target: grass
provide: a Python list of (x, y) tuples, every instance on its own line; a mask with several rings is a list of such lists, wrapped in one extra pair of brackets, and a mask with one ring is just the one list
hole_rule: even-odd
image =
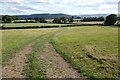
[(50, 41), (52, 37), (55, 32), (61, 30), (59, 29), (52, 28), (50, 29), (40, 29), (32, 30), (34, 29), (28, 30), (8, 30), (2, 31), (3, 35), (3, 56), (2, 54), (3, 58), (2, 57), (3, 61), (3, 65), (6, 62), (15, 55), (16, 51), (18, 51), (23, 48), (24, 48), (24, 46), (31, 43), (31, 42), (33, 43), (32, 48), (32, 52), (31, 52), (29, 56), (28, 54), (28, 62), (26, 66), (25, 65), (24, 70), (26, 77), (35, 80), (33, 79), (37, 80), (38, 78), (38, 80), (46, 78), (45, 73), (42, 67), (42, 64), (40, 60), (40, 57), (38, 55), (40, 54), (38, 54), (42, 45), (47, 41)]
[(42, 64), (45, 62), (42, 62), (40, 58), (39, 53), (43, 44), (46, 42), (50, 42), (52, 38), (53, 35), (59, 31), (60, 30), (56, 31), (58, 30), (54, 31), (48, 34), (48, 33), (41, 36), (37, 39), (36, 39), (35, 43), (32, 47), (32, 51), (30, 55), (29, 56), (29, 63), (25, 70), (26, 76), (34, 80), (35, 79), (39, 79), (37, 80), (41, 79), (44, 80), (42, 79), (46, 79), (46, 74), (44, 73), (46, 73), (43, 67), (42, 68)]
[(34, 42), (34, 44), (32, 47), (32, 51), (28, 58), (29, 58), (29, 62), (25, 69), (26, 75), (27, 77), (32, 78), (46, 78), (45, 73), (42, 66), (42, 63), (39, 58), (40, 58), (38, 54), (41, 47), (45, 42), (51, 42), (52, 40), (52, 43), (57, 52), (61, 54), (65, 60), (69, 62), (72, 67), (78, 70), (78, 71), (81, 75), (86, 76), (90, 78), (115, 78), (119, 75), (117, 74), (118, 72), (118, 28), (110, 27), (100, 27), (96, 26), (92, 27), (93, 26), (86, 26), (84, 27), (80, 26), (82, 27), (57, 28), (43, 29), (15, 30), (3, 30), (2, 33), (2, 45), (3, 43), (2, 52), (3, 62), (8, 60), (15, 55), (15, 53), (21, 49), (26, 45), (32, 42)]
[(108, 27), (80, 27), (76, 28), (67, 28), (69, 29), (65, 31), (58, 34), (54, 37), (52, 42), (54, 46), (58, 53), (60, 53), (64, 58), (65, 59), (76, 69), (84, 76), (86, 76), (90, 78), (117, 78), (118, 76), (118, 28)]
[(69, 25), (67, 24), (58, 24), (46, 23), (6, 23), (5, 22), (4, 27), (20, 27), (33, 26), (58, 26)]
[(49, 29), (37, 29), (31, 30), (33, 29), (27, 30), (8, 30), (2, 31), (2, 37), (3, 35), (2, 40), (2, 52), (3, 62), (7, 61), (10, 57), (14, 56), (16, 52), (23, 48), (24, 46), (30, 43), (35, 41), (40, 36), (44, 34), (46, 34), (50, 32), (52, 32), (58, 30), (53, 28), (51, 29), (47, 30)]

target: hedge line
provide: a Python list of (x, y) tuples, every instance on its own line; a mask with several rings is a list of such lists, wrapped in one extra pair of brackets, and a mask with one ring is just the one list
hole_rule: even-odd
[(63, 27), (67, 27), (80, 26), (97, 26), (95, 25), (99, 26), (103, 26), (99, 24), (74, 24), (72, 25), (64, 25), (52, 26), (28, 26), (16, 27), (6, 27), (2, 26), (0, 29), (4, 30), (7, 29), (29, 29), (42, 28), (54, 28)]

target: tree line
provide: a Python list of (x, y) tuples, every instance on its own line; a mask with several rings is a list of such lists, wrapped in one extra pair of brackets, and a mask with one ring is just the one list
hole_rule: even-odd
[[(31, 18), (23, 19), (17, 16), (2, 15), (2, 22), (5, 23), (12, 23), (10, 22), (15, 21), (15, 23), (37, 23), (38, 22), (43, 23), (47, 23), (47, 21), (43, 18)], [(106, 17), (107, 18), (101, 17), (84, 17), (83, 19), (79, 17), (79, 20), (80, 18), (82, 22), (93, 21), (104, 21), (104, 25), (113, 25), (117, 22), (115, 21), (120, 21), (120, 16), (118, 16), (114, 14), (111, 14)], [(66, 23), (73, 23), (74, 21), (74, 17), (73, 16), (70, 18), (62, 17), (58, 18), (54, 18), (52, 22), (55, 23), (65, 24)], [(22, 21), (23, 20), (25, 21)]]
[(38, 22), (43, 23), (47, 23), (47, 21), (45, 19), (41, 18), (29, 18), (23, 19), (17, 16), (12, 16), (6, 15), (2, 15), (2, 23), (13, 23), (11, 22), (16, 23), (37, 23)]
[(104, 17), (85, 17), (80, 21), (84, 22), (91, 21), (104, 21), (105, 20)]
[(19, 20), (21, 19), (17, 16), (12, 16), (6, 15), (2, 15), (2, 22), (5, 23), (10, 23), (14, 20)]

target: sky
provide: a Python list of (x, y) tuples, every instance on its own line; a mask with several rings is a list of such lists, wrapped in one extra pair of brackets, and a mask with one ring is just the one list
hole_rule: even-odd
[(119, 0), (0, 0), (0, 15), (26, 15), (35, 14), (48, 13), (52, 14), (61, 13), (73, 15), (91, 14), (118, 14), (118, 4)]

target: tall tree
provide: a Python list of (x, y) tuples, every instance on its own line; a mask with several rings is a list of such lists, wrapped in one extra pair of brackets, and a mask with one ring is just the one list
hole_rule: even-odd
[(107, 25), (114, 25), (116, 23), (117, 19), (117, 15), (115, 14), (111, 14), (107, 16), (105, 21), (104, 24)]

